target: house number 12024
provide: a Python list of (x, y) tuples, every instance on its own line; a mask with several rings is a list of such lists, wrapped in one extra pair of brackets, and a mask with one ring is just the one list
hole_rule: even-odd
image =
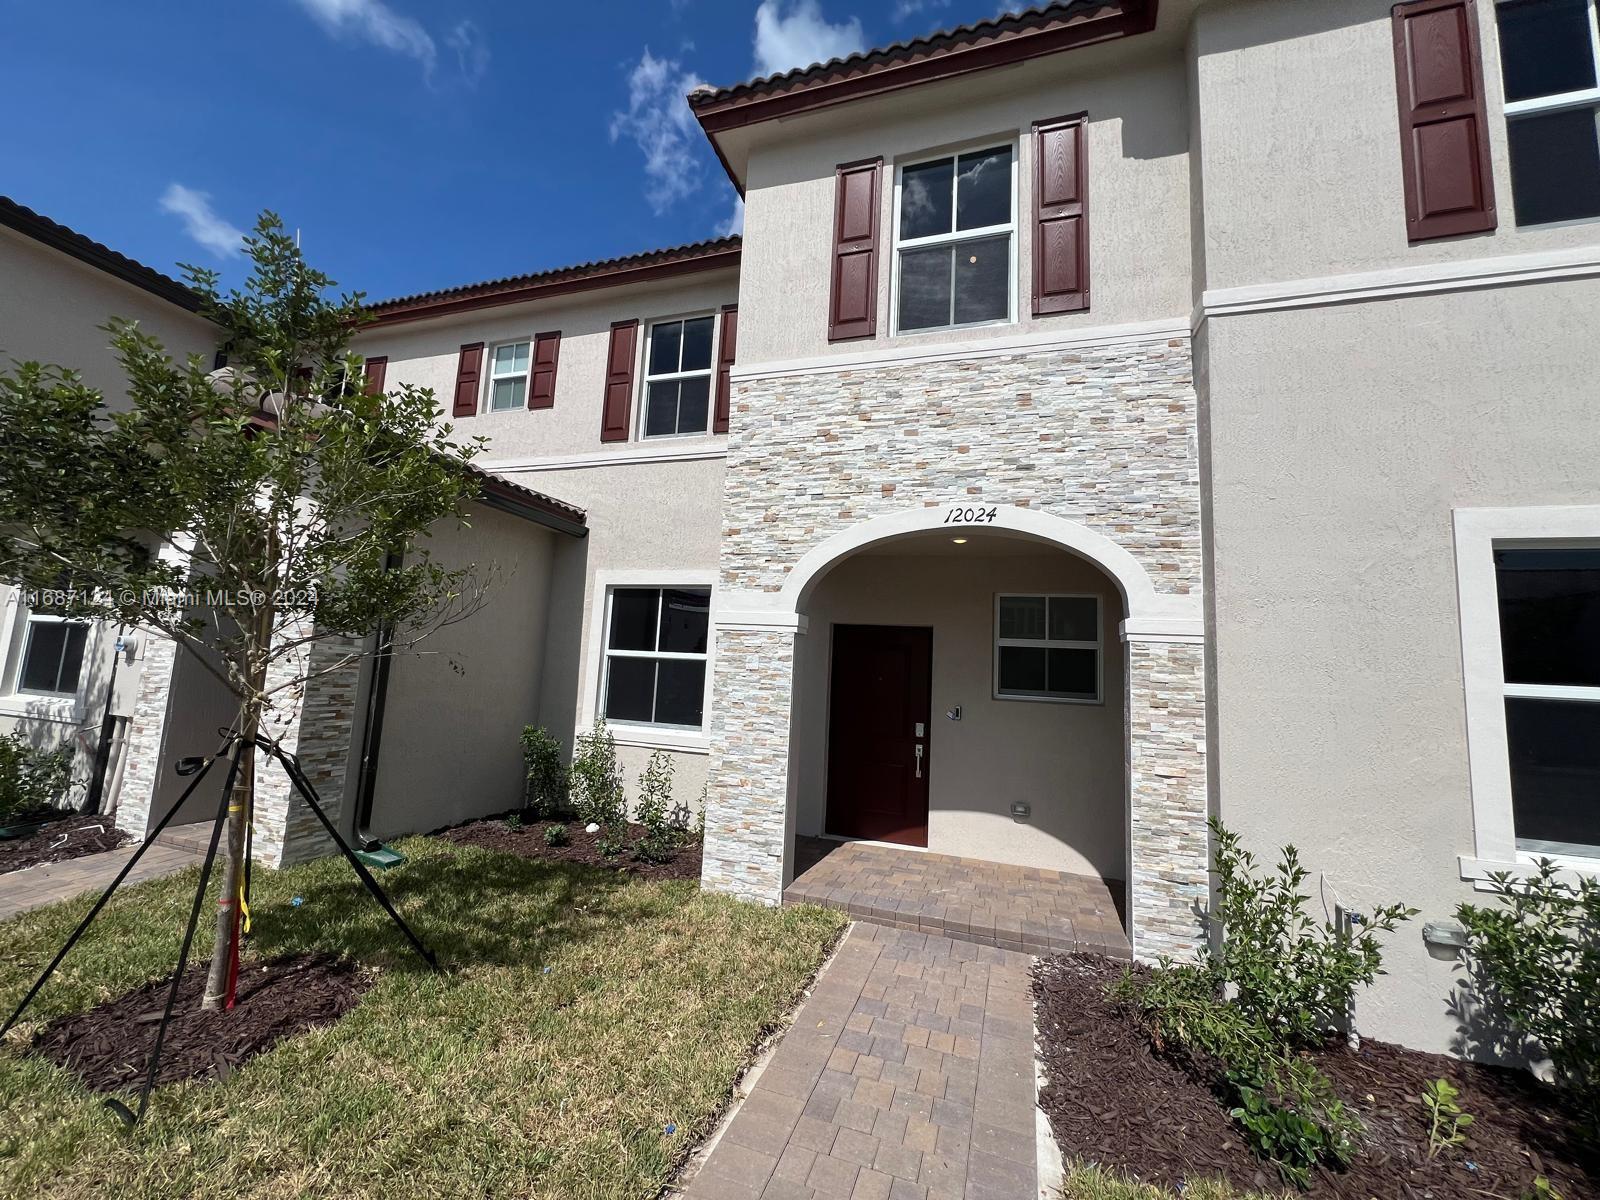
[(997, 517), (997, 507), (967, 506), (954, 506), (946, 510), (944, 524), (979, 524), (992, 523)]

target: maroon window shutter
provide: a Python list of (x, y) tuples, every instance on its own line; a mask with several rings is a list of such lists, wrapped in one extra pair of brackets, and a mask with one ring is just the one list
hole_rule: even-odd
[(730, 371), (735, 361), (737, 334), (737, 306), (729, 305), (721, 309), (721, 317), (713, 426), (712, 433), (727, 433), (729, 429), (731, 400), (731, 384)]
[(633, 389), (633, 376), (639, 321), (635, 319), (613, 323), (611, 328), (604, 397), (601, 442), (627, 441), (629, 434)]
[(1408, 233), (1411, 242), (1493, 230), (1497, 223), (1487, 133), (1477, 19), (1474, 0), (1412, 0), (1394, 6), (1392, 18)]
[(461, 345), (459, 356), (452, 415), (456, 418), (472, 417), (477, 413), (479, 382), (483, 356), (484, 342)]
[(828, 332), (829, 341), (868, 337), (875, 335), (877, 298), (877, 251), (882, 158), (844, 165), (836, 169), (836, 202)]
[(1035, 183), (1033, 245), (1033, 310), (1034, 316), (1088, 310), (1090, 297), (1089, 264), (1087, 113), (1083, 113), (1034, 124)]
[(528, 399), (528, 409), (548, 409), (554, 406), (555, 392), (561, 335), (559, 331), (536, 334), (532, 351), (532, 368)]
[(366, 359), (364, 368), (366, 392), (371, 395), (377, 395), (384, 392), (385, 386), (387, 356), (380, 356)]

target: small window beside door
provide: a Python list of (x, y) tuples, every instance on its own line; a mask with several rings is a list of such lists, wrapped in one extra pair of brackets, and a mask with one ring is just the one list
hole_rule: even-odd
[(1099, 703), (1102, 697), (1101, 597), (1094, 595), (1012, 595), (997, 596), (995, 651), (995, 696), (999, 699), (1025, 699), (1072, 703)]
[(709, 630), (710, 588), (618, 587), (610, 593), (605, 652), (602, 710), (608, 722), (698, 731), (703, 727)]

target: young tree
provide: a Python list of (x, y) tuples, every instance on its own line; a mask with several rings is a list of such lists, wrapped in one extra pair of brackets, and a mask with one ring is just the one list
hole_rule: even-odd
[(229, 814), (213, 955), (202, 1007), (220, 1008), (236, 974), (245, 833), (254, 800), (253, 740), (266, 716), (293, 704), (315, 677), (349, 667), (378, 627), (400, 630), (395, 644), (404, 647), (472, 608), (468, 573), (435, 563), (422, 540), (439, 521), (460, 520), (478, 485), (466, 463), (481, 449), (481, 439), (457, 440), (428, 390), (405, 384), (387, 395), (366, 388), (361, 360), (346, 350), (362, 319), (361, 293), (332, 297), (334, 282), (308, 266), (276, 215), (264, 212), (246, 246), (254, 268), (243, 291), (220, 292), (216, 272), (184, 267), (228, 358), (221, 370), (195, 356), (179, 362), (133, 323), (114, 319), (106, 328), (128, 381), (128, 406), (113, 406), (71, 370), (25, 361), (0, 374), (0, 580), (48, 598), (61, 614), (147, 626), (199, 651), (195, 660), (222, 678), (238, 701), (237, 729), (246, 740)]

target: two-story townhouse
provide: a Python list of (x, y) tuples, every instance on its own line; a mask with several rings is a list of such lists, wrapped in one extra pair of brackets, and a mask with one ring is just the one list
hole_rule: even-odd
[(515, 729), (537, 721), (566, 741), (605, 716), (633, 777), (655, 748), (678, 756), (681, 796), (708, 787), (704, 885), (773, 904), (789, 893), (890, 910), (892, 919), (1031, 950), (1090, 943), (1145, 957), (1194, 949), (1209, 889), (1207, 817), (1218, 815), (1260, 850), (1297, 842), (1331, 917), (1401, 898), (1423, 913), (1389, 944), (1386, 977), (1361, 1001), (1361, 1029), (1427, 1048), (1463, 1049), (1456, 952), (1436, 932), (1492, 869), (1555, 853), (1574, 871), (1600, 870), (1600, 512), (1593, 320), (1600, 265), (1600, 33), (1593, 0), (1071, 0), (689, 98), (745, 206), (745, 236), (384, 302), (356, 343), (377, 377), (432, 386), (460, 427), (490, 439), (483, 466), (568, 529), (536, 553), (489, 534), (462, 557), (517, 571), (452, 659), (395, 660), (389, 679), (363, 677), (319, 734), (350, 757), (341, 781), (347, 816), (382, 833), (430, 827), (515, 802)]

